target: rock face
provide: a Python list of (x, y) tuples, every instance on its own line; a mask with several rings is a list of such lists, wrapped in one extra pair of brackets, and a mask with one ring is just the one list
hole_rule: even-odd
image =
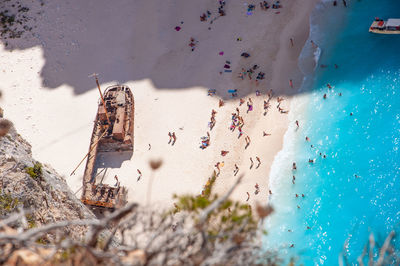
[[(95, 218), (94, 214), (76, 198), (64, 180), (54, 169), (47, 165), (42, 165), (32, 158), (31, 149), (31, 145), (24, 140), (12, 127), (6, 136), (0, 137), (0, 201), (5, 199), (13, 199), (14, 204), (5, 203), (0, 202), (0, 214), (4, 214), (14, 209), (16, 205), (32, 210), (29, 222), (31, 226), (37, 226), (57, 221)], [(86, 230), (84, 227), (64, 228), (73, 239), (81, 239)]]

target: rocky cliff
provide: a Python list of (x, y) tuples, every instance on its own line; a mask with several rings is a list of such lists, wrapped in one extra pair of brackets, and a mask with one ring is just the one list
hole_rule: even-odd
[[(3, 216), (22, 207), (26, 209), (30, 209), (31, 213), (27, 217), (30, 228), (55, 221), (91, 218), (95, 218), (94, 214), (83, 205), (76, 197), (69, 188), (64, 179), (54, 169), (47, 165), (43, 165), (33, 159), (31, 152), (31, 145), (24, 140), (16, 131), (12, 126), (6, 135), (0, 137), (0, 215)], [(69, 228), (64, 229), (72, 238), (81, 239), (85, 231), (85, 227), (74, 227), (73, 229)], [(0, 118), (4, 123), (5, 119)]]

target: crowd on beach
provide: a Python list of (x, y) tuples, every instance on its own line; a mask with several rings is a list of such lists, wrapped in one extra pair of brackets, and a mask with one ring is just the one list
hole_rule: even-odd
[[(246, 115), (252, 114), (255, 108), (259, 108), (254, 103), (252, 98), (248, 97), (247, 99), (238, 97), (238, 89), (226, 89), (232, 99), (238, 98), (238, 103), (231, 115), (230, 122), (228, 126), (228, 130), (233, 133), (237, 129), (237, 139), (244, 137), (244, 149), (247, 149), (251, 144), (251, 137), (245, 131), (245, 120), (241, 110), (242, 106), (246, 103)], [(241, 67), (241, 71), (236, 76), (238, 82), (250, 82), (250, 86), (261, 87), (261, 82), (266, 78), (261, 65), (252, 63), (248, 66)], [(263, 104), (259, 107), (263, 109), (263, 116), (267, 115), (272, 105), (272, 100), (276, 99), (276, 107), (279, 113), (287, 115), (290, 111), (283, 107), (284, 97), (279, 97), (273, 98), (273, 90), (269, 89), (262, 101), (257, 101)], [(212, 25), (216, 19), (227, 15), (226, 10), (226, 1), (218, 1), (218, 12), (214, 13), (209, 10), (207, 10), (200, 15), (200, 22), (208, 22)], [(207, 149), (211, 144), (211, 133), (217, 122), (217, 111), (212, 109), (207, 131), (205, 135), (201, 137), (200, 146), (201, 149)], [(270, 4), (266, 1), (259, 2), (260, 10), (277, 9), (283, 8), (281, 4), (278, 0)], [(249, 169), (258, 169), (261, 164), (261, 159), (259, 156), (249, 157)], [(232, 73), (232, 67), (231, 60), (225, 60), (223, 67), (223, 71), (218, 72), (220, 75), (227, 73)], [(226, 164), (226, 159), (218, 161), (214, 164), (216, 178), (220, 175), (222, 167)], [(189, 46), (193, 53), (197, 48), (199, 41), (193, 37), (190, 37)], [(249, 60), (253, 59), (249, 51), (243, 51), (239, 56), (243, 58), (245, 63)], [(256, 9), (257, 5), (249, 3), (246, 7), (247, 15), (251, 15)], [(239, 162), (233, 162), (233, 175), (236, 176), (240, 171)], [(298, 170), (295, 161), (292, 166), (293, 175), (292, 176), (292, 183), (295, 184), (296, 180), (295, 172)], [(259, 184), (255, 182), (254, 187), (254, 195), (258, 195), (261, 190)], [(176, 136), (169, 133), (169, 143), (175, 144)], [(218, 108), (224, 108), (225, 104), (224, 100), (219, 99), (218, 104)], [(211, 88), (207, 91), (209, 96), (214, 96), (217, 91)], [(262, 97), (263, 93), (258, 88), (255, 92), (256, 97)], [(229, 150), (221, 150), (221, 156), (225, 157), (229, 154)], [(294, 47), (295, 43), (294, 38), (289, 38), (290, 47)], [(249, 201), (252, 195), (247, 191), (244, 200)], [(289, 88), (294, 89), (295, 87), (292, 79), (289, 79)], [(315, 50), (319, 47), (311, 40), (311, 45)], [(303, 199), (306, 196), (302, 193), (294, 195), (297, 199), (300, 195)], [(262, 136), (267, 137), (272, 134), (262, 131)], [(268, 188), (267, 196), (272, 196), (272, 191)], [(308, 159), (310, 164), (315, 163), (316, 159)], [(239, 42), (243, 41), (242, 37), (237, 37), (235, 40)], [(296, 131), (300, 126), (299, 121), (296, 120)], [(325, 159), (327, 155), (320, 153), (321, 158)], [(218, 55), (223, 56), (225, 52), (221, 51)], [(324, 94), (323, 99), (327, 99), (327, 94)], [(332, 88), (330, 84), (327, 84), (328, 89)], [(310, 140), (307, 136), (305, 141), (309, 142)], [(321, 64), (321, 68), (328, 67)], [(261, 90), (265, 90), (264, 83)], [(343, 0), (344, 7), (346, 5), (345, 0)], [(300, 204), (296, 207), (300, 210)], [(336, 70), (339, 67), (335, 65)]]
[[(273, 104), (271, 100), (276, 99), (276, 107), (279, 113), (284, 114), (288, 114), (289, 110), (283, 107), (284, 97), (279, 97), (273, 98), (273, 90), (271, 89), (265, 94), (265, 98), (256, 102), (261, 102), (261, 106), (255, 106), (252, 97), (246, 99), (237, 97), (239, 93), (238, 89), (232, 88), (227, 90), (232, 99), (238, 98), (238, 103), (231, 115), (230, 122), (228, 126), (228, 130), (233, 133), (237, 129), (237, 139), (244, 137), (245, 142), (244, 149), (247, 149), (251, 144), (251, 138), (245, 131), (245, 120), (241, 110), (242, 106), (246, 103), (246, 114), (254, 113), (254, 109), (260, 107), (263, 111), (263, 115), (266, 117)], [(262, 65), (253, 63), (247, 63), (247, 66), (240, 67), (241, 71), (236, 74), (237, 82), (246, 82), (251, 81), (250, 86), (263, 87), (255, 92), (256, 97), (263, 97), (262, 89), (265, 91), (266, 84), (261, 83), (266, 78), (265, 73), (262, 69)], [(206, 10), (200, 14), (200, 22), (212, 24), (218, 19), (227, 15), (226, 8), (226, 1), (218, 1), (217, 11)], [(208, 130), (205, 135), (200, 138), (200, 149), (207, 149), (211, 144), (211, 133), (217, 123), (217, 116), (218, 112), (213, 108), (207, 126)], [(257, 4), (247, 4), (245, 8), (248, 16), (258, 8), (258, 5), (261, 10), (275, 9), (279, 9), (283, 7), (280, 1), (276, 1), (268, 3), (267, 1), (262, 1)], [(249, 157), (249, 169), (258, 169), (261, 164), (261, 157), (255, 156), (253, 161), (253, 157)], [(231, 60), (225, 60), (223, 67), (223, 71), (219, 72), (220, 75), (227, 73), (232, 73), (232, 67)], [(200, 42), (194, 37), (190, 37), (188, 46), (190, 47), (191, 52), (195, 52)], [(215, 168), (215, 173), (217, 177), (220, 175), (222, 167), (225, 165), (225, 161), (218, 161), (214, 164)], [(243, 51), (239, 56), (244, 59), (243, 63), (251, 62), (252, 57), (249, 51)], [(176, 141), (176, 137), (175, 132), (168, 132), (169, 139), (168, 144), (174, 145)], [(239, 162), (234, 162), (233, 174), (236, 176), (240, 171), (238, 164)], [(260, 187), (257, 182), (254, 186), (255, 190), (253, 194), (258, 195), (260, 192)], [(210, 88), (208, 91), (208, 96), (214, 96), (218, 90)], [(218, 108), (223, 108), (225, 104), (224, 100), (219, 99), (218, 104)], [(220, 155), (225, 158), (230, 151), (222, 150)], [(294, 47), (295, 43), (293, 38), (289, 38), (290, 46)], [(294, 89), (293, 79), (289, 79), (289, 87)], [(262, 137), (272, 136), (267, 132), (262, 130)], [(235, 41), (242, 42), (243, 37), (237, 37)], [(176, 26), (174, 30), (180, 31), (182, 26)], [(293, 163), (293, 172), (297, 169), (296, 163)], [(250, 195), (247, 191), (246, 196), (247, 202), (250, 198)], [(311, 45), (315, 48), (318, 46), (311, 40)], [(293, 174), (292, 182), (295, 184), (295, 175)], [(225, 56), (222, 50), (218, 55)], [(299, 128), (299, 122), (296, 120), (296, 127)], [(313, 163), (314, 159), (310, 159), (308, 163)], [(268, 195), (272, 194), (272, 190), (268, 190)], [(320, 155), (325, 159), (326, 155)], [(309, 141), (308, 136), (305, 140)], [(326, 94), (323, 98), (326, 99)]]
[[(238, 97), (239, 91), (235, 88), (227, 89), (232, 99), (239, 98), (238, 104), (233, 112), (231, 112), (231, 117), (228, 129), (231, 133), (237, 131), (237, 139), (244, 137), (244, 149), (247, 149), (251, 144), (251, 137), (245, 131), (245, 120), (240, 110), (245, 103), (247, 107), (245, 111), (247, 115), (254, 113), (254, 109), (259, 107), (254, 104), (252, 97), (248, 97), (247, 99)], [(236, 76), (238, 82), (246, 82), (250, 81), (250, 87), (253, 83), (257, 87), (262, 87), (262, 89), (257, 89), (255, 93), (256, 97), (263, 97), (262, 90), (265, 90), (264, 83), (262, 86), (261, 83), (266, 78), (261, 65), (253, 63), (249, 64), (253, 59), (248, 51), (243, 51), (239, 56), (243, 58), (245, 63), (249, 65), (241, 67), (241, 71)], [(200, 14), (200, 22), (212, 24), (218, 19), (227, 15), (226, 8), (226, 1), (218, 1), (217, 11), (206, 10)], [(217, 111), (212, 108), (210, 119), (208, 122), (208, 130), (205, 135), (200, 138), (200, 149), (207, 149), (211, 144), (211, 137), (210, 133), (216, 125), (217, 121)], [(263, 115), (266, 116), (272, 105), (273, 91), (271, 88), (264, 99), (256, 102), (261, 104), (260, 109), (263, 110)], [(267, 10), (271, 8), (276, 10), (282, 8), (280, 1), (276, 1), (269, 3), (266, 1), (262, 1), (257, 4), (261, 10)], [(258, 156), (249, 158), (250, 164), (249, 169), (258, 169), (261, 164), (261, 158)], [(276, 97), (276, 108), (282, 114), (288, 114), (289, 110), (282, 108), (283, 97)], [(225, 73), (232, 74), (231, 64), (231, 60), (225, 60), (222, 71), (218, 73), (221, 75)], [(195, 52), (200, 42), (196, 38), (192, 36), (189, 41), (189, 45), (191, 52)], [(220, 176), (221, 167), (225, 165), (225, 161), (219, 161), (215, 163), (215, 172), (216, 176)], [(251, 15), (257, 9), (257, 5), (253, 4), (246, 4), (246, 14)], [(237, 175), (240, 170), (238, 166), (239, 162), (234, 162), (233, 174)], [(175, 144), (176, 136), (169, 133), (169, 143)], [(253, 194), (258, 195), (260, 192), (260, 186), (256, 183), (254, 186), (255, 190)], [(208, 96), (213, 96), (217, 93), (215, 89), (210, 88), (208, 91)], [(225, 102), (221, 99), (218, 100), (218, 108), (224, 108)], [(221, 150), (221, 156), (224, 157), (230, 152), (226, 150)], [(267, 137), (272, 134), (262, 131), (262, 136)], [(242, 37), (237, 37), (236, 41), (240, 42), (243, 41)], [(177, 26), (174, 30), (180, 31), (181, 27)], [(222, 50), (218, 55), (225, 56)], [(293, 88), (293, 83), (290, 79), (290, 87)], [(268, 195), (273, 194), (269, 189)], [(247, 202), (251, 196), (248, 194)]]
[[(251, 139), (248, 134), (244, 133), (243, 128), (245, 125), (245, 121), (241, 113), (240, 107), (246, 102), (247, 107), (245, 112), (248, 114), (252, 112), (255, 108), (251, 97), (247, 98), (247, 100), (240, 98), (234, 112), (231, 113), (230, 124), (228, 128), (229, 131), (234, 132), (237, 128), (238, 136), (238, 140), (244, 135), (245, 144), (243, 149), (247, 149), (251, 144)], [(267, 98), (263, 100), (263, 109), (264, 111), (263, 115), (265, 116), (270, 108), (273, 97), (273, 91), (272, 89), (266, 94)], [(261, 166), (261, 160), (259, 156), (254, 156), (255, 160), (251, 157), (249, 157), (250, 164), (249, 167), (250, 170), (254, 168), (257, 169)], [(216, 116), (217, 112), (213, 109), (211, 111), (211, 118), (209, 122), (210, 132), (216, 123)], [(218, 178), (221, 172), (221, 167), (225, 165), (225, 161), (219, 161), (215, 163), (215, 174)], [(207, 131), (207, 137), (202, 137), (202, 143), (200, 148), (205, 149), (210, 145), (210, 135)], [(284, 98), (282, 97), (277, 97), (276, 100), (277, 105), (277, 109), (283, 114), (287, 114), (289, 112), (287, 110), (283, 110), (280, 106)], [(236, 176), (240, 170), (236, 161), (234, 164), (233, 175)], [(260, 192), (260, 187), (257, 182), (254, 186), (255, 190), (253, 195), (258, 195)], [(221, 150), (221, 156), (224, 157), (230, 152), (226, 150)], [(222, 108), (225, 104), (221, 98), (219, 101), (219, 108)], [(246, 201), (249, 201), (250, 197), (251, 197), (249, 192), (246, 192)], [(272, 135), (264, 131), (263, 130), (262, 135), (264, 137)], [(203, 144), (205, 138), (208, 141), (207, 144)], [(270, 195), (273, 193), (269, 190), (268, 193)], [(258, 96), (262, 96), (259, 93)]]

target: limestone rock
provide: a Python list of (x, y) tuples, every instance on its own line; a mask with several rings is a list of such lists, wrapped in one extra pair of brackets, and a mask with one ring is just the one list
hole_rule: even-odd
[[(6, 135), (0, 139), (0, 195), (5, 195), (24, 207), (32, 210), (32, 220), (30, 222), (31, 226), (37, 226), (51, 222), (57, 221), (95, 218), (94, 214), (78, 199), (75, 196), (66, 183), (65, 179), (57, 173), (54, 169), (47, 165), (41, 165), (32, 158), (31, 149), (31, 145), (24, 140), (12, 127)], [(82, 239), (87, 228), (81, 227), (74, 227), (72, 228), (64, 228), (65, 232), (75, 239)], [(40, 170), (40, 174), (36, 175), (34, 170), (35, 166)], [(0, 210), (0, 214), (6, 210)], [(0, 201), (0, 207), (2, 206)]]

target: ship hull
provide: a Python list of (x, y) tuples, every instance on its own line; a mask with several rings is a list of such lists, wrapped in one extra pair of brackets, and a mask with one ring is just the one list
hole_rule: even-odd
[(369, 32), (379, 34), (400, 34), (400, 31), (385, 30), (371, 29), (370, 28)]
[(121, 207), (126, 204), (126, 196), (127, 190), (123, 187), (112, 187), (108, 185), (100, 184), (96, 184), (96, 179), (94, 176), (94, 171), (98, 152), (125, 151), (133, 151), (134, 129), (134, 100), (133, 95), (129, 87), (121, 85), (116, 85), (106, 89), (104, 93), (104, 104), (99, 100), (98, 108), (90, 143), (89, 151), (84, 174), (81, 201), (88, 206), (112, 209)]

